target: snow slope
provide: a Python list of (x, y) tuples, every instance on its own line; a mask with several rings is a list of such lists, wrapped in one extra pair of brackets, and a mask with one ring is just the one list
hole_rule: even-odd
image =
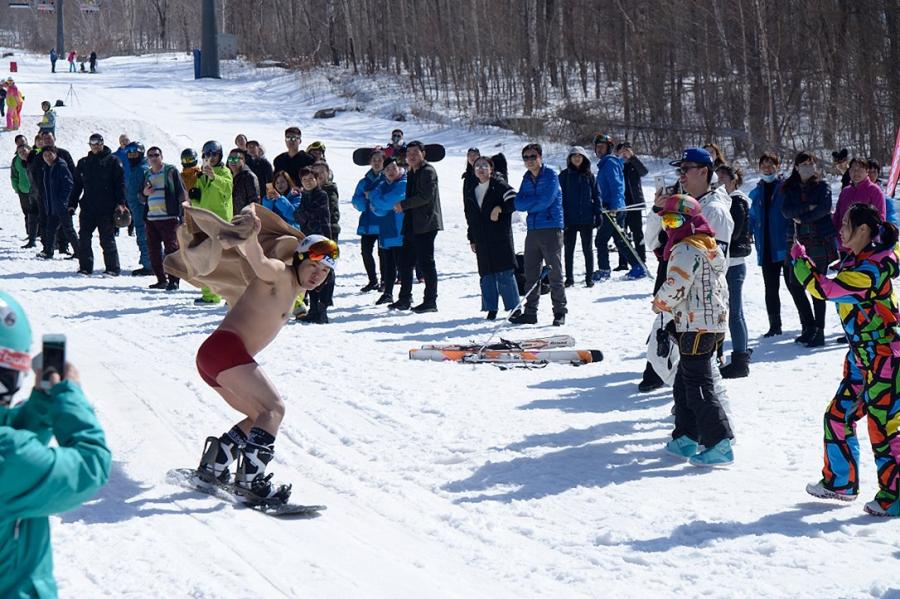
[[(762, 340), (766, 324), (760, 270), (751, 266), (744, 294), (754, 353), (751, 378), (727, 382), (739, 440), (734, 468), (709, 473), (668, 459), (660, 451), (671, 430), (670, 391), (636, 394), (650, 315), (651, 280), (568, 289), (569, 318), (562, 331), (552, 328), (546, 297), (536, 326), (506, 332), (511, 338), (563, 332), (607, 355), (600, 365), (505, 371), (485, 366), (409, 362), (406, 350), (429, 341), (483, 339), (493, 327), (482, 319), (475, 261), (466, 241), (459, 182), (467, 146), (517, 157), (524, 140), (499, 132), (407, 121), (407, 137), (446, 144), (449, 158), (438, 164), (446, 229), (437, 238), (441, 312), (422, 316), (390, 313), (356, 290), (365, 283), (349, 194), (364, 171), (349, 160), (354, 147), (384, 142), (395, 123), (383, 119), (384, 111), (343, 112), (334, 120), (312, 121), (315, 109), (343, 104), (322, 76), (228, 67), (228, 80), (196, 82), (187, 58), (170, 56), (104, 59), (100, 75), (50, 74), (43, 57), (20, 56), (17, 80), (27, 97), (23, 130), (34, 133), (39, 99), (65, 98), (71, 83), (76, 94), (59, 111), (58, 144), (83, 157), (90, 133), (100, 131), (112, 146), (120, 132), (161, 147), (171, 163), (183, 148), (216, 137), (228, 148), (238, 131), (263, 141), (271, 158), (281, 151), (283, 127), (299, 122), (305, 143), (323, 139), (342, 194), (342, 252), (331, 326), (288, 325), (258, 359), (285, 396), (288, 408), (271, 471), (293, 484), (297, 501), (329, 505), (319, 519), (279, 521), (165, 484), (166, 470), (197, 463), (204, 438), (229, 428), (237, 416), (200, 380), (193, 366), (194, 351), (221, 319), (225, 309), (193, 306), (194, 289), (168, 294), (145, 289), (152, 279), (78, 277), (73, 262), (37, 260), (21, 246), (22, 221), (5, 164), (0, 187), (0, 283), (27, 307), (36, 335), (62, 331), (106, 430), (115, 460), (111, 480), (96, 499), (53, 520), (56, 572), (63, 597), (540, 597), (795, 596), (900, 597), (900, 522), (871, 519), (860, 508), (813, 501), (802, 489), (820, 472), (822, 413), (839, 380), (843, 350), (837, 345), (801, 351), (790, 341), (799, 327), (787, 292), (782, 294), (786, 335)], [(865, 449), (861, 466), (863, 502), (876, 491), (872, 459)], [(138, 266), (134, 239), (119, 237), (123, 269)], [(12, 133), (0, 137), (1, 152), (12, 158)], [(522, 164), (511, 159), (513, 184), (521, 180)], [(564, 162), (561, 148), (550, 148), (549, 163)], [(829, 310), (828, 335), (837, 335), (837, 320)]]

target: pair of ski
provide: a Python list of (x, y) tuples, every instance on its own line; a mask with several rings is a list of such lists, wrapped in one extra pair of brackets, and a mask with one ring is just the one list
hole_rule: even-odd
[(277, 517), (286, 516), (301, 516), (312, 517), (327, 508), (323, 505), (305, 505), (277, 502), (272, 503), (256, 500), (248, 496), (247, 492), (230, 483), (223, 482), (212, 477), (201, 476), (200, 472), (193, 468), (179, 468), (171, 470), (167, 473), (167, 482), (201, 492), (226, 501), (249, 508), (268, 515)]
[(467, 344), (425, 344), (421, 348), (409, 350), (409, 357), (414, 360), (445, 361), (453, 361), (465, 363), (486, 363), (513, 366), (517, 365), (530, 366), (538, 366), (553, 363), (567, 363), (577, 365), (599, 362), (603, 357), (599, 350), (585, 350), (571, 349), (575, 344), (575, 339), (567, 334), (516, 341), (502, 340), (498, 343), (483, 345), (475, 343)]

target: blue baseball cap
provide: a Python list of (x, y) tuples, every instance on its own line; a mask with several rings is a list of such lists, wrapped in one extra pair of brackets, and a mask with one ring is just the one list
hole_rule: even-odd
[(708, 151), (699, 147), (688, 147), (682, 153), (680, 159), (673, 161), (669, 163), (671, 166), (678, 167), (684, 162), (692, 162), (702, 166), (707, 166), (711, 167), (714, 165), (714, 161)]

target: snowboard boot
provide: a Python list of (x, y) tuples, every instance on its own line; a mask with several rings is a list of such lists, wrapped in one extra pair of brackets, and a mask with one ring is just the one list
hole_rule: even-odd
[(823, 328), (814, 328), (812, 335), (806, 343), (806, 347), (811, 348), (817, 347), (821, 347), (825, 345), (824, 332)]
[(537, 324), (537, 317), (536, 313), (526, 313), (520, 313), (517, 315), (513, 315), (508, 319), (511, 324)]
[(555, 312), (554, 314), (553, 323), (552, 321), (553, 326), (561, 326), (565, 324), (565, 320), (566, 312)]
[(272, 504), (286, 503), (291, 493), (291, 485), (275, 484), (272, 481), (273, 474), (265, 472), (267, 465), (274, 457), (274, 437), (265, 431), (254, 427), (251, 431), (247, 444), (242, 448), (239, 455), (235, 485), (239, 492), (254, 502)]
[(642, 379), (639, 384), (638, 387), (639, 392), (644, 393), (651, 392), (665, 385), (664, 381), (659, 376), (648, 362), (645, 366), (645, 370)]
[(768, 315), (769, 319), (769, 329), (763, 336), (767, 338), (780, 335), (782, 334), (782, 326), (781, 321), (780, 314), (770, 314)]
[(231, 430), (218, 438), (210, 436), (206, 440), (202, 457), (197, 469), (202, 479), (211, 482), (215, 479), (224, 483), (229, 482), (230, 476), (229, 467), (237, 458), (239, 454), (241, 443), (247, 441), (242, 431), (238, 434), (244, 439), (236, 439)]
[(731, 363), (721, 368), (720, 372), (723, 378), (727, 379), (742, 378), (749, 376), (749, 368), (750, 354), (746, 352), (733, 352)]

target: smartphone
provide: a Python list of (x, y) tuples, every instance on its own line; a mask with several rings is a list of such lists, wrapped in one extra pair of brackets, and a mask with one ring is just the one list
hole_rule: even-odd
[(66, 335), (58, 334), (43, 335), (42, 360), (41, 388), (48, 390), (52, 386), (49, 380), (49, 376), (54, 373), (58, 374), (62, 378), (65, 372), (66, 354)]
[(210, 165), (210, 159), (208, 158), (203, 158), (202, 160), (202, 164), (204, 168)]
[(661, 190), (665, 188), (665, 179), (663, 175), (656, 175), (654, 180), (655, 182), (655, 188), (657, 191)]

